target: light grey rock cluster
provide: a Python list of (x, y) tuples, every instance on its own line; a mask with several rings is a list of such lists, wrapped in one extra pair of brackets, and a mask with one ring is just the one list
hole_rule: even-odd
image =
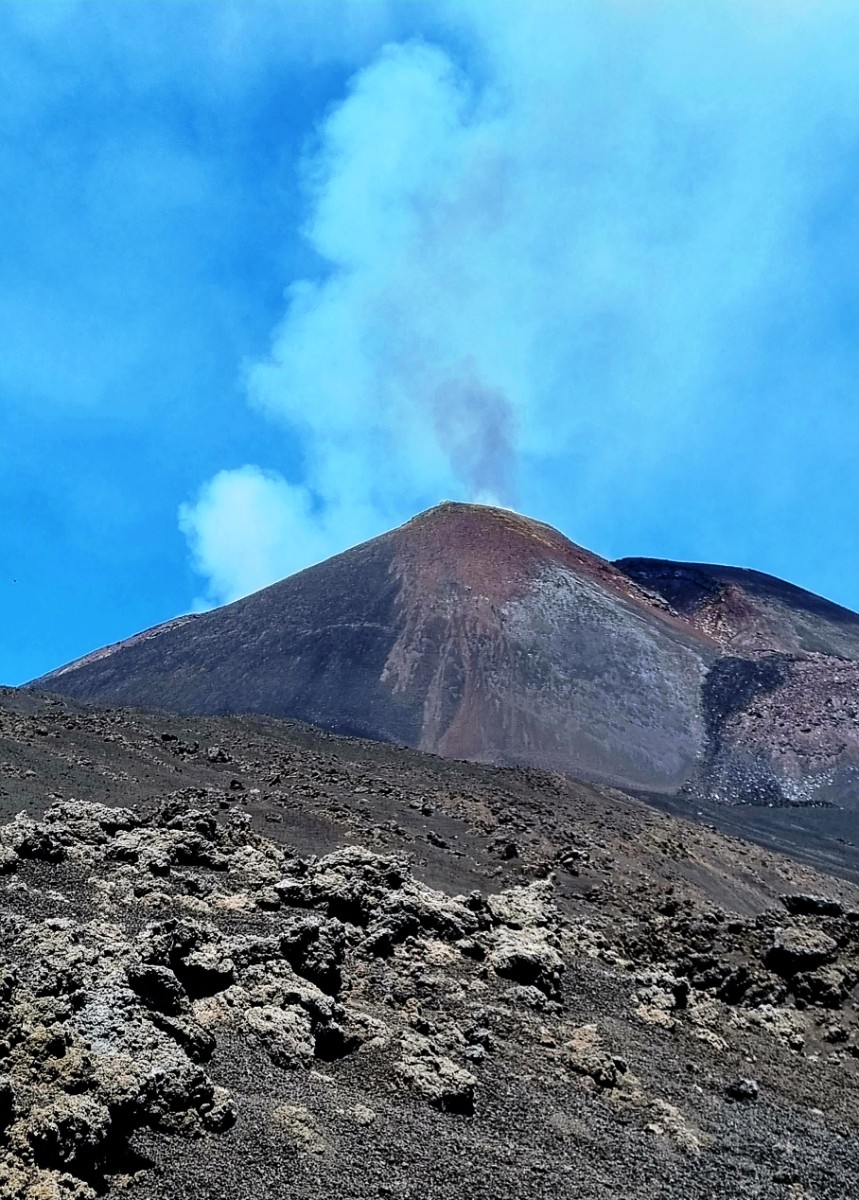
[(67, 801), (53, 805), (39, 822), (22, 814), (0, 829), (0, 852), (9, 904), (0, 924), (7, 959), (0, 959), (0, 1195), (90, 1200), (110, 1178), (139, 1170), (132, 1147), (135, 1131), (144, 1128), (186, 1137), (229, 1130), (237, 1116), (233, 1098), (213, 1081), (209, 1065), (223, 1032), (259, 1049), (277, 1069), (292, 1073), (372, 1047), (389, 1062), (392, 1081), (444, 1112), (471, 1114), (479, 1100), (478, 1068), (493, 1044), (488, 1029), (461, 1028), (451, 1010), (426, 1021), (414, 989), (467, 989), (467, 978), (492, 978), (556, 1007), (562, 968), (549, 883), (542, 881), (493, 896), (448, 896), (413, 879), (406, 861), (353, 846), (308, 861), (254, 833), (244, 815), (215, 814), (176, 798), (148, 820), (126, 809)]

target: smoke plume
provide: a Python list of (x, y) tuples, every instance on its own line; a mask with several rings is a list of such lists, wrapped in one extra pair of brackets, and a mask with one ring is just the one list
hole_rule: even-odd
[[(352, 78), (347, 93), (321, 122), (304, 165), (307, 206), (306, 238), (320, 265), (317, 274), (292, 282), (269, 355), (246, 370), (248, 401), (276, 424), (292, 482), (266, 476), (265, 501), (272, 527), (291, 531), (259, 549), (268, 569), (225, 570), (230, 545), (199, 531), (218, 528), (212, 506), (229, 498), (223, 474), (182, 517), (216, 601), (399, 522), (444, 497), (514, 503), (602, 546), (612, 515), (605, 498), (610, 491), (631, 508), (677, 468), (679, 446), (693, 465), (704, 444), (724, 445), (733, 470), (741, 471), (749, 440), (736, 435), (768, 401), (755, 376), (763, 347), (799, 345), (778, 332), (802, 302), (809, 269), (807, 236), (827, 183), (838, 174), (855, 74), (836, 7), (721, 1), (710, 4), (501, 3), (428, 4), (433, 39), (387, 44)], [(792, 386), (800, 386), (810, 363), (796, 359)], [(260, 509), (244, 535), (252, 539), (267, 521)]]

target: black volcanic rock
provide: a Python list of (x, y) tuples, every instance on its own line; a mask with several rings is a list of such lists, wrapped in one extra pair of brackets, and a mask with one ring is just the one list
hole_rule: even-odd
[(727, 802), (766, 805), (859, 801), (859, 616), (781, 581), (752, 571), (642, 559), (607, 563), (543, 524), (485, 506), (445, 504), (382, 536), (221, 609), (169, 622), (46, 675), (35, 684), (89, 702), (143, 706), (192, 714), (243, 712), (295, 717), (332, 731), (407, 745), (454, 758), (563, 771), (579, 778), (668, 795), (682, 791)]

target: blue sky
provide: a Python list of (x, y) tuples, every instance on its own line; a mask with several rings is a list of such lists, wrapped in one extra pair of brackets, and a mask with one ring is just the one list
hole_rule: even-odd
[(446, 497), (498, 502), (549, 521), (604, 555), (644, 554), (757, 566), (859, 609), (859, 8), (836, 0), (629, 0), (462, 1), (283, 0), (5, 0), (0, 7), (0, 619), (0, 682), (19, 683), (91, 649), (187, 610), (231, 599), (381, 531)]

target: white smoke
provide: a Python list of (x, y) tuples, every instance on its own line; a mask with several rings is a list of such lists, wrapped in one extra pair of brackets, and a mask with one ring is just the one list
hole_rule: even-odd
[(804, 270), (802, 235), (844, 137), (845, 94), (857, 94), (844, 37), (859, 25), (841, 5), (734, 3), (493, 3), (461, 0), (430, 9), (447, 20), (459, 52), (417, 40), (386, 46), (354, 77), (347, 96), (325, 117), (305, 166), (308, 203), (307, 241), (328, 267), (320, 278), (293, 282), (268, 357), (246, 372), (249, 401), (280, 426), (285, 445), (298, 444), (305, 473), (299, 487), (249, 468), (220, 474), (181, 518), (213, 598), (223, 600), (382, 529), (447, 496), (513, 503), (538, 515), (553, 515), (566, 503), (567, 526), (596, 517), (609, 478), (658, 474), (682, 443), (693, 449), (716, 418), (730, 420), (732, 384), (753, 356), (760, 329)]

